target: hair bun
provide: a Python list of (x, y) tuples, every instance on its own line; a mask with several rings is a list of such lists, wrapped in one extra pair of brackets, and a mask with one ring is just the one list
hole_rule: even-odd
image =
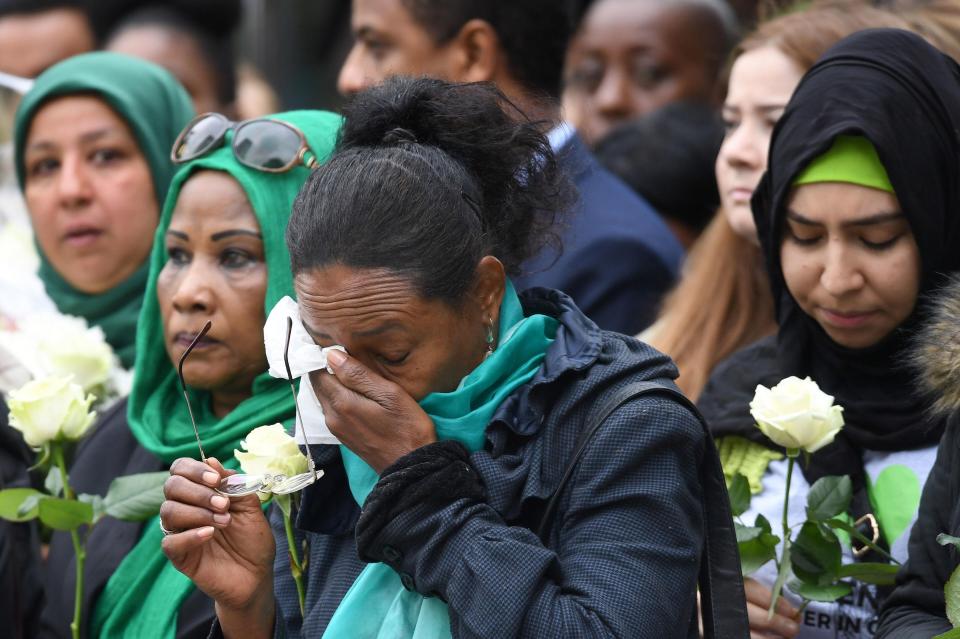
[(417, 143), (418, 141), (416, 135), (409, 129), (402, 127), (395, 127), (385, 133), (382, 139), (382, 143), (389, 145), (397, 145), (405, 143)]

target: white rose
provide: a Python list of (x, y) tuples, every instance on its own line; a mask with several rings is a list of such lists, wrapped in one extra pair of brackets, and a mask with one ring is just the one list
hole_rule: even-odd
[(273, 475), (281, 474), (288, 477), (308, 472), (308, 462), (293, 437), (289, 436), (281, 423), (271, 425), (259, 427), (250, 432), (245, 440), (241, 441), (241, 446), (246, 452), (235, 450), (234, 454), (244, 473), (256, 475), (268, 474)]
[(40, 447), (49, 442), (59, 439), (77, 440), (87, 432), (94, 422), (96, 414), (89, 409), (95, 398), (91, 395), (86, 395), (80, 385), (72, 382), (69, 377), (55, 376), (30, 381), (19, 389), (10, 393), (8, 400), (10, 411), (10, 425), (22, 433), (26, 442), (33, 447)]
[(46, 316), (41, 322), (31, 324), (26, 330), (36, 338), (38, 356), (44, 369), (48, 374), (61, 375), (73, 375), (74, 381), (82, 386), (84, 390), (91, 391), (100, 387), (107, 383), (114, 368), (118, 366), (117, 360), (100, 327), (88, 327), (86, 321), (81, 318), (66, 316)]
[(822, 392), (817, 384), (809, 378), (801, 379), (792, 376), (783, 380), (773, 388), (769, 389), (761, 385), (757, 387), (754, 398), (750, 405), (750, 411), (761, 431), (773, 442), (788, 449), (801, 449), (812, 453), (831, 443), (844, 424), (841, 407), (833, 404), (834, 398)]

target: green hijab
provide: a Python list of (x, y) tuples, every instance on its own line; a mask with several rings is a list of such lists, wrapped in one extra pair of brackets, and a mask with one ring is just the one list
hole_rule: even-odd
[[(295, 197), (310, 173), (304, 166), (277, 175), (244, 167), (235, 160), (230, 144), (232, 132), (223, 147), (183, 166), (173, 178), (155, 238), (143, 307), (137, 329), (137, 358), (133, 385), (128, 404), (128, 420), (134, 436), (151, 453), (168, 463), (181, 456), (196, 458), (200, 455), (174, 367), (165, 350), (163, 327), (156, 291), (157, 278), (166, 262), (165, 237), (180, 190), (194, 172), (205, 169), (227, 172), (244, 188), (261, 228), (268, 280), (264, 304), (265, 314), (285, 295), (294, 296), (285, 231)], [(92, 623), (94, 636), (153, 638), (173, 638), (176, 633), (176, 622), (180, 604), (193, 591), (193, 584), (170, 564), (161, 551), (161, 532), (155, 518), (145, 525), (141, 539), (119, 566), (98, 599)], [(294, 406), (288, 383), (272, 378), (265, 369), (253, 382), (252, 395), (222, 419), (212, 413), (209, 393), (192, 389), (191, 400), (205, 452), (234, 467), (232, 452), (254, 427), (293, 420)], [(327, 160), (333, 149), (342, 119), (338, 115), (317, 111), (295, 111), (268, 117), (293, 124), (303, 132), (319, 162)]]
[[(179, 82), (163, 68), (151, 63), (116, 53), (96, 52), (73, 57), (55, 65), (40, 75), (18, 107), (15, 122), (15, 166), (21, 191), (25, 189), (24, 150), (31, 123), (40, 108), (50, 99), (75, 94), (93, 94), (104, 100), (130, 127), (149, 166), (158, 203), (163, 200), (175, 168), (169, 160), (170, 150), (176, 137), (194, 114), (191, 100)], [(100, 326), (125, 368), (133, 365), (135, 331), (148, 271), (146, 263), (126, 280), (104, 293), (87, 294), (75, 289), (56, 271), (38, 246), (40, 261), (39, 275), (48, 294), (62, 313), (83, 317), (92, 325)]]

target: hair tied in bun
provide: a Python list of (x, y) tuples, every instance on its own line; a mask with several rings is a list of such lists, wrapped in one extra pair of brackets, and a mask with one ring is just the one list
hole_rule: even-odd
[(400, 127), (395, 127), (384, 134), (382, 143), (389, 144), (417, 143), (418, 140), (413, 132), (406, 128)]

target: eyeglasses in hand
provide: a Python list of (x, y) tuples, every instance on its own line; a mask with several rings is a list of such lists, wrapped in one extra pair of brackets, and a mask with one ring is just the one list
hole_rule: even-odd
[[(324, 470), (317, 470), (308, 449), (307, 457), (308, 472), (290, 476), (279, 474), (234, 474), (222, 480), (217, 491), (227, 497), (239, 497), (258, 492), (278, 494), (290, 494), (301, 490), (310, 485), (323, 476)], [(208, 321), (183, 353), (178, 363), (178, 374), (184, 398), (195, 433), (202, 462), (206, 463), (206, 456), (203, 449), (197, 426), (189, 399), (183, 373), (183, 363), (200, 339), (210, 330), (212, 323)], [(291, 372), (288, 353), (292, 330), (292, 319), (288, 317), (284, 351), (284, 363), (288, 381), (294, 401), (295, 411), (295, 422), (306, 445), (307, 441), (300, 414), (296, 391)]]

